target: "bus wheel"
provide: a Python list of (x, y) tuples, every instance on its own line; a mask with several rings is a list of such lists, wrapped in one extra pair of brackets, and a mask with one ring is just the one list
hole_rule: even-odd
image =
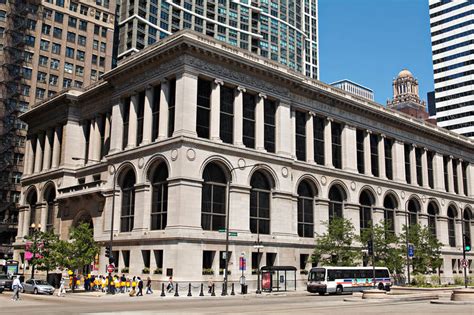
[(378, 285), (378, 289), (380, 290), (384, 290), (384, 286), (383, 283), (379, 283)]
[(339, 284), (336, 288), (336, 294), (340, 295), (340, 293), (341, 295), (343, 291), (343, 287), (340, 285)]

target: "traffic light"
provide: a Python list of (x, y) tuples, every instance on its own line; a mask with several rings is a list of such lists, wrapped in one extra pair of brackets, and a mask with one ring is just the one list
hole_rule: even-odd
[(373, 255), (373, 244), (372, 240), (368, 240), (367, 243), (368, 255), (371, 256)]
[(108, 258), (112, 257), (111, 256), (110, 248), (108, 245), (105, 250), (105, 256)]
[(464, 251), (467, 252), (471, 251), (471, 242), (470, 237), (466, 234), (464, 234)]

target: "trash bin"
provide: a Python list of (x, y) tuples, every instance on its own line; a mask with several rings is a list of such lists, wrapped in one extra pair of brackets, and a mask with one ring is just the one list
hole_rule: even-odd
[(248, 285), (244, 284), (241, 284), (241, 294), (247, 294), (248, 292)]

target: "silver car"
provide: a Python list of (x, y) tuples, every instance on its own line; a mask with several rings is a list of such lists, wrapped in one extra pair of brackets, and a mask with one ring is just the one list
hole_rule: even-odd
[(45, 281), (43, 280), (29, 279), (22, 284), (23, 286), (23, 292), (25, 292), (37, 294), (48, 294), (52, 295), (54, 292), (55, 288)]

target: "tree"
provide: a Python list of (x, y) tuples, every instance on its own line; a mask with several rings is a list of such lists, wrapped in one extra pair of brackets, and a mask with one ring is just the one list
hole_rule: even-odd
[(63, 250), (63, 260), (60, 262), (66, 267), (73, 270), (77, 269), (81, 269), (85, 266), (90, 264), (95, 258), (98, 253), (99, 255), (100, 248), (93, 236), (93, 230), (87, 223), (83, 223), (71, 229), (69, 242), (62, 242)]
[(26, 241), (26, 251), (31, 253), (31, 258), (28, 260), (32, 268), (36, 267), (41, 270), (48, 272), (56, 268), (57, 266), (55, 259), (56, 253), (56, 243), (58, 240), (58, 236), (51, 232), (34, 231), (31, 235), (25, 236)]
[(404, 253), (399, 245), (400, 240), (394, 232), (390, 231), (388, 225), (384, 224), (377, 224), (372, 228), (364, 229), (360, 237), (361, 244), (365, 245), (371, 237), (373, 231), (373, 245), (375, 266), (386, 267), (393, 273), (398, 274), (402, 273), (404, 269), (405, 259), (403, 255)]
[(414, 256), (411, 260), (411, 265), (413, 269), (413, 273), (419, 273), (421, 274), (432, 273), (436, 271), (436, 269), (440, 268), (442, 263), (441, 252), (442, 243), (431, 233), (428, 227), (423, 227), (418, 224), (407, 227), (405, 224), (402, 228), (403, 232), (401, 236), (401, 247), (404, 254), (406, 255), (407, 247), (406, 249), (407, 238), (408, 236), (408, 243), (413, 244), (415, 251)]
[(355, 230), (353, 225), (350, 220), (342, 218), (333, 218), (332, 220), (321, 223), (327, 227), (327, 232), (317, 236), (316, 245), (315, 249), (311, 258), (312, 262), (330, 266), (353, 266), (357, 264), (361, 257), (360, 249), (352, 247), (352, 243), (355, 238)]

